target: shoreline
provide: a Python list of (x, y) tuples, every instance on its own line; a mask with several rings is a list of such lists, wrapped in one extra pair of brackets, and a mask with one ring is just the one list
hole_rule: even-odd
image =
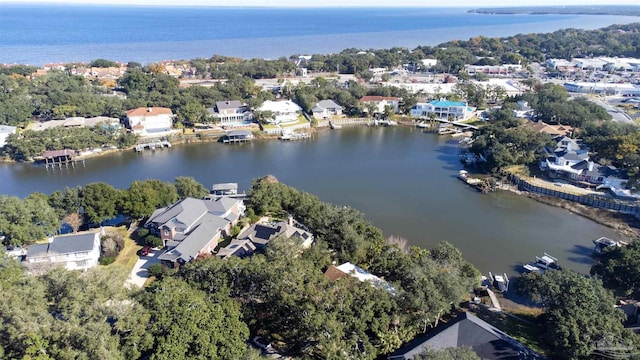
[(504, 191), (508, 191), (521, 196), (525, 196), (538, 202), (551, 206), (564, 209), (575, 214), (583, 217), (601, 225), (606, 226), (612, 229), (619, 235), (629, 240), (633, 240), (640, 237), (640, 219), (632, 214), (627, 214), (599, 208), (591, 207), (567, 200), (518, 190), (514, 186), (501, 184), (498, 189)]

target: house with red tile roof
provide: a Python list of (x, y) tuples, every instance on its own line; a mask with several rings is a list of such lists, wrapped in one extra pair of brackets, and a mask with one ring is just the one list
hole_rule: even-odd
[(160, 133), (171, 131), (174, 116), (170, 108), (154, 107), (142, 108), (142, 107), (127, 111), (127, 127), (133, 131), (133, 132), (142, 136), (149, 135), (154, 135)]

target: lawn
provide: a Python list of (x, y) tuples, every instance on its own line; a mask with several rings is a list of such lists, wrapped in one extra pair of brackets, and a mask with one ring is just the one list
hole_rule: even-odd
[(536, 318), (533, 316), (523, 315), (513, 316), (503, 313), (496, 313), (482, 310), (475, 313), (478, 317), (494, 326), (540, 354), (545, 354), (546, 352), (540, 342), (542, 330), (536, 322)]
[(113, 267), (121, 267), (127, 271), (131, 271), (135, 264), (138, 259), (138, 250), (140, 250), (142, 246), (138, 245), (135, 241), (131, 239), (126, 227), (107, 227), (104, 231), (115, 231), (119, 233), (124, 237), (125, 241), (125, 246), (118, 255), (113, 263), (106, 266)]
[(293, 126), (303, 125), (305, 124), (309, 124), (309, 123), (304, 116), (299, 116), (298, 119), (298, 121), (294, 123), (281, 124), (282, 127), (285, 128)]

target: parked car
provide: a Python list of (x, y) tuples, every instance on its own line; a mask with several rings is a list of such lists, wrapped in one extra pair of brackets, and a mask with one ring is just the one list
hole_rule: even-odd
[(141, 250), (140, 248), (139, 255), (142, 256), (147, 256), (150, 252), (152, 248), (151, 246), (144, 246)]

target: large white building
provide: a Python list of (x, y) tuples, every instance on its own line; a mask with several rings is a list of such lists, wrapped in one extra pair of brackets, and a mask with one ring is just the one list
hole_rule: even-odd
[(445, 100), (435, 100), (428, 103), (418, 103), (412, 108), (410, 113), (412, 117), (423, 118), (427, 118), (431, 117), (431, 114), (435, 114), (435, 117), (439, 119), (449, 119), (450, 117), (457, 121), (470, 118), (473, 114), (474, 108), (470, 107), (465, 103)]
[(130, 110), (126, 112), (127, 118), (127, 126), (135, 133), (141, 135), (152, 135), (171, 131), (173, 120), (173, 114), (170, 108), (156, 107), (151, 107), (147, 108), (138, 108)]
[(620, 84), (616, 83), (594, 82), (568, 82), (563, 84), (564, 87), (568, 92), (579, 93), (598, 94), (609, 95), (636, 96), (640, 96), (640, 87), (636, 85), (628, 83), (624, 83)]
[(266, 112), (270, 112), (273, 114), (273, 118), (267, 120), (268, 122), (276, 124), (294, 122), (298, 121), (298, 114), (302, 111), (301, 107), (289, 100), (283, 101), (276, 101), (266, 100), (260, 107), (257, 111)]
[(210, 114), (219, 120), (221, 126), (242, 126), (246, 125), (253, 120), (253, 114), (249, 111), (248, 107), (237, 100), (229, 100), (227, 101), (219, 101), (215, 103), (215, 108), (207, 109)]

